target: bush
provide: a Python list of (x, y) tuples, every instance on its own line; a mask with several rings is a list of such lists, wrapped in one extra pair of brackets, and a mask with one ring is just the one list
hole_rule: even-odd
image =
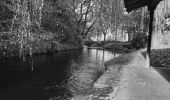
[(131, 49), (136, 49), (131, 45), (133, 44), (127, 43), (123, 45), (124, 48)]
[(125, 52), (126, 48), (125, 49), (121, 43), (108, 43), (104, 45), (103, 48), (113, 50), (111, 51), (118, 52)]
[(84, 45), (88, 46), (92, 46), (90, 45), (94, 44), (94, 41), (84, 41)]
[(142, 32), (138, 32), (140, 33), (136, 33), (138, 34), (134, 36), (131, 42), (132, 46), (137, 49), (144, 48), (146, 46), (147, 42), (147, 37), (146, 33)]

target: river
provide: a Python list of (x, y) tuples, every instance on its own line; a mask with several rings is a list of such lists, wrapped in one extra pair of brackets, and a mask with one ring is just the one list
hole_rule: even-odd
[(113, 52), (102, 50), (94, 49), (90, 49), (85, 47), (84, 49), (80, 50), (65, 51), (52, 54), (50, 54), (36, 55), (32, 57), (34, 58), (26, 57), (25, 61), (22, 59), (16, 57), (0, 60), (0, 68), (1, 66), (0, 75), (0, 99), (3, 100), (50, 100), (48, 99), (54, 100), (51, 98), (55, 98), (55, 100), (66, 100), (75, 95), (84, 94), (88, 93), (88, 91), (92, 86), (97, 79), (101, 76), (105, 69), (103, 65), (105, 61), (107, 61), (116, 57), (120, 55)]

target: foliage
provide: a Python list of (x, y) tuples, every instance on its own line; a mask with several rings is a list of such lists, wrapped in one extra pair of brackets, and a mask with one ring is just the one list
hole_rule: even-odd
[(102, 46), (104, 49), (108, 49), (113, 51), (116, 52), (126, 53), (134, 51), (135, 49), (130, 43), (126, 42), (121, 42), (113, 41), (111, 42), (107, 42)]
[[(75, 43), (73, 42), (80, 43), (81, 43), (80, 38), (79, 40), (77, 29), (76, 22), (75, 22), (73, 17), (72, 16), (73, 13), (68, 10), (62, 6), (57, 3), (61, 3), (58, 1), (55, 2), (46, 2), (45, 5), (42, 18), (42, 26), (44, 30), (47, 30), (53, 32), (56, 36), (57, 39), (59, 39), (60, 43), (68, 42)], [(48, 9), (53, 9), (55, 10), (50, 10)]]
[[(77, 47), (81, 47), (81, 39), (77, 31), (77, 28), (76, 23), (73, 17), (73, 13), (67, 8), (69, 8), (65, 1), (63, 2), (59, 0), (27, 0), (2, 0), (4, 1), (0, 1), (1, 12), (0, 19), (0, 26), (2, 26), (0, 29), (0, 41), (0, 51), (1, 55), (7, 56), (18, 55), (24, 56), (24, 55), (28, 54), (32, 55), (34, 53), (38, 53), (42, 52), (53, 51), (51, 48), (58, 50), (58, 44), (65, 44), (67, 43), (71, 45), (77, 45)], [(16, 52), (18, 53), (13, 53)]]
[(121, 24), (121, 17), (123, 13), (123, 9), (122, 5), (123, 5), (120, 0), (108, 0), (102, 1), (104, 0), (99, 0), (96, 4), (96, 5), (98, 8), (99, 9), (98, 20), (97, 20), (95, 25), (93, 26), (95, 27), (93, 31), (94, 31), (94, 34), (92, 34), (93, 37), (97, 36), (98, 38), (102, 33), (104, 37), (104, 41), (106, 39), (106, 35), (109, 31), (110, 29), (112, 33), (112, 34), (116, 36), (114, 37), (117, 37), (117, 30), (120, 28)]
[(122, 24), (122, 29), (126, 31), (128, 34), (128, 41), (131, 41), (133, 38), (134, 37), (141, 31), (146, 32), (148, 31), (149, 23), (149, 18), (148, 13), (145, 7), (143, 8), (141, 8), (134, 11), (129, 14), (125, 15), (123, 15), (122, 20), (123, 21)]
[[(146, 37), (142, 32), (146, 32), (147, 32), (148, 22), (148, 13), (146, 8), (142, 8), (134, 11), (128, 14), (127, 14), (123, 8), (123, 2), (119, 0), (104, 0), (106, 1), (100, 0), (0, 0), (0, 31), (2, 35), (1, 38), (1, 46), (3, 49), (6, 44), (8, 49), (11, 46), (7, 46), (10, 44), (16, 42), (19, 50), (20, 55), (25, 55), (29, 50), (31, 56), (33, 52), (34, 44), (37, 44), (39, 40), (48, 41), (49, 45), (65, 44), (82, 45), (82, 40), (89, 40), (93, 37), (98, 37), (104, 34), (104, 41), (107, 33), (111, 32), (114, 36), (114, 40), (117, 40), (117, 35), (118, 37), (121, 33), (123, 38), (124, 33), (127, 33), (131, 42), (134, 47), (139, 48), (144, 47), (146, 43)], [(88, 42), (85, 42), (86, 46), (92, 44), (92, 41)], [(95, 45), (101, 46), (104, 44), (101, 42)], [(9, 33), (5, 35), (2, 33)], [(167, 25), (167, 31), (168, 29), (168, 22)]]
[(170, 13), (167, 13), (165, 17), (165, 31), (170, 31)]
[(127, 42), (113, 41), (86, 41), (83, 43), (87, 46), (94, 47), (99, 47), (105, 49), (111, 50), (111, 51), (124, 53), (127, 52), (131, 52), (135, 50), (135, 49), (131, 44)]
[(162, 49), (156, 50), (157, 49), (151, 51), (151, 66), (156, 67), (168, 67), (169, 69), (170, 65), (170, 49)]
[(106, 49), (110, 49), (113, 50), (120, 51), (124, 49), (122, 45), (118, 43), (119, 44), (115, 43), (117, 44), (110, 43), (108, 43), (104, 45), (105, 50)]
[(84, 41), (84, 43), (83, 44), (90, 47), (90, 46), (96, 42), (93, 41)]
[(146, 46), (147, 42), (147, 36), (145, 32), (140, 32), (136, 33), (136, 34), (131, 41), (132, 46), (137, 49), (144, 48)]
[(9, 8), (5, 7), (0, 1), (0, 16), (1, 14), (0, 19), (0, 32), (7, 31), (11, 30), (10, 29), (11, 24), (11, 20), (13, 16), (11, 16), (15, 13), (13, 12), (7, 9)]

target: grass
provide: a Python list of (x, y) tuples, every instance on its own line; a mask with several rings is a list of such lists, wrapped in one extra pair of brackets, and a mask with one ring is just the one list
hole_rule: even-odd
[[(161, 67), (170, 68), (170, 48), (166, 48), (168, 49), (153, 49), (151, 52), (151, 66), (156, 67)], [(141, 53), (143, 54), (142, 55), (146, 58), (146, 51)]]
[(155, 50), (157, 49), (151, 51), (151, 66), (156, 67), (166, 67), (170, 68), (170, 48), (166, 49), (159, 49)]

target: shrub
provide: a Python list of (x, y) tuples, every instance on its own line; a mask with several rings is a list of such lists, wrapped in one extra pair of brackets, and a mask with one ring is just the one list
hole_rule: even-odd
[(90, 45), (94, 44), (94, 41), (84, 41), (84, 45), (88, 46), (92, 46)]
[(109, 49), (113, 51), (120, 52), (124, 52), (126, 48), (124, 48), (122, 44), (118, 43), (108, 43), (105, 45), (104, 46), (105, 49)]
[(133, 38), (131, 41), (132, 46), (137, 49), (144, 48), (146, 46), (147, 42), (147, 37), (146, 33), (142, 32), (138, 32)]

